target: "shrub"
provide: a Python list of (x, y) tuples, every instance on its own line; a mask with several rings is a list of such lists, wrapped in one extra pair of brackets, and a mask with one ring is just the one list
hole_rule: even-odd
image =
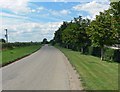
[(13, 47), (12, 43), (6, 43), (2, 44), (2, 49), (13, 49)]
[(40, 45), (40, 43), (38, 42), (17, 42), (13, 43), (2, 43), (2, 49), (12, 49), (16, 47), (21, 47), (34, 45)]
[(105, 48), (104, 56), (104, 60), (109, 61), (111, 61), (120, 62), (120, 49), (117, 49)]
[(91, 55), (95, 56), (100, 57), (101, 53), (101, 51), (100, 47), (88, 47), (88, 54)]
[[(104, 55), (103, 60), (107, 61), (111, 61), (120, 62), (120, 49), (114, 49), (108, 48), (104, 48)], [(84, 48), (84, 54), (92, 55), (95, 56), (100, 57), (101, 53), (101, 51), (100, 47), (93, 47), (89, 46), (89, 47)]]
[(114, 50), (114, 53), (113, 60), (120, 63), (120, 49), (116, 50)]
[(113, 60), (114, 54), (115, 49), (114, 51), (114, 49), (106, 48), (105, 48), (103, 60), (110, 61), (115, 61)]

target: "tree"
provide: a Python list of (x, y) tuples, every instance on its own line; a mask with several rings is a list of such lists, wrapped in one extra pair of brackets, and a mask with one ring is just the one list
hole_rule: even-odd
[(68, 23), (69, 22), (64, 22), (62, 26), (55, 32), (55, 38), (54, 36), (55, 42), (64, 44), (68, 49), (70, 47), (75, 48), (81, 48), (81, 52), (83, 52), (83, 47), (87, 46), (91, 44), (93, 45), (91, 46), (100, 47), (101, 49), (101, 60), (103, 60), (104, 52), (104, 47), (105, 45), (110, 46), (115, 44), (119, 44), (120, 42), (120, 1), (118, 2), (113, 2), (109, 5), (111, 6), (110, 9), (103, 11), (105, 12), (100, 12), (100, 15), (97, 15), (95, 20), (92, 21), (92, 22), (88, 19), (82, 19), (82, 16), (80, 16), (76, 18), (74, 18), (74, 22), (72, 19), (72, 21)]
[(92, 45), (96, 47), (100, 47), (101, 49), (101, 60), (103, 60), (104, 53), (104, 49), (103, 51), (105, 45), (110, 45), (114, 44), (115, 40), (114, 36), (115, 38), (115, 33), (112, 29), (111, 22), (111, 18), (112, 18), (110, 14), (110, 11), (108, 10), (104, 12), (100, 12), (100, 13), (101, 14), (96, 16), (96, 20), (92, 21), (89, 27), (88, 28), (88, 32), (87, 32), (90, 36), (91, 42), (92, 40)]
[(74, 48), (74, 47), (78, 42), (78, 36), (79, 32), (78, 34), (79, 28), (79, 26), (74, 23), (72, 23), (68, 24), (68, 25), (64, 31), (62, 33), (62, 43), (65, 44), (65, 45), (68, 49), (69, 47)]
[(44, 38), (42, 42), (42, 44), (48, 44), (48, 42), (46, 38)]
[(70, 22), (67, 26), (62, 32), (62, 40), (63, 44), (65, 44), (68, 49), (69, 47), (73, 49), (77, 48), (78, 51), (81, 47), (81, 51), (83, 54), (83, 47), (87, 46), (89, 39), (89, 38), (86, 32), (86, 27), (89, 25), (90, 21), (89, 19), (82, 19), (81, 15), (80, 17), (76, 18), (74, 18), (74, 22)]
[(55, 34), (54, 39), (54, 40), (57, 44), (58, 43), (62, 44), (62, 31), (66, 28), (68, 23), (67, 22), (63, 22), (63, 23), (60, 27), (55, 33), (54, 36)]
[(52, 45), (55, 45), (55, 43), (54, 39), (52, 40), (51, 40), (48, 42)]
[(90, 23), (90, 20), (88, 19), (82, 19), (82, 16), (78, 16), (80, 17), (74, 18), (74, 22), (72, 19), (71, 22), (67, 23), (69, 22), (63, 22), (63, 23), (60, 27), (55, 33), (54, 39), (53, 39), (55, 43), (58, 43), (63, 46), (69, 48), (73, 49), (80, 50), (81, 47), (81, 52), (83, 52), (83, 47), (87, 46), (90, 41), (88, 36), (86, 32), (86, 27), (88, 27)]
[(117, 44), (120, 44), (120, 1), (118, 2), (113, 2), (109, 5), (111, 5), (110, 12), (110, 13), (112, 17), (111, 21), (112, 25), (110, 26), (112, 26), (112, 30), (114, 30), (116, 41)]
[(79, 36), (80, 42), (79, 40), (80, 43), (81, 51), (83, 54), (83, 48), (90, 44), (90, 40), (88, 35), (86, 31), (86, 29), (90, 24), (90, 20), (88, 19), (82, 19), (80, 25), (80, 29), (79, 27), (80, 31)]
[(5, 43), (6, 43), (6, 40), (4, 39), (0, 39), (0, 42)]

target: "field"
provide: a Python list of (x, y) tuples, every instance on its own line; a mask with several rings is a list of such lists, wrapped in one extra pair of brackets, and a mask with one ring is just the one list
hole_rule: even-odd
[(101, 61), (100, 58), (88, 55), (84, 55), (79, 52), (74, 51), (59, 47), (56, 48), (58, 48), (66, 55), (72, 65), (75, 67), (79, 74), (84, 88), (86, 90), (118, 90), (118, 63), (112, 63), (104, 61)]
[[(3, 56), (1, 57), (0, 58), (1, 59), (2, 58), (2, 59), (1, 61), (0, 59), (0, 63), (1, 65), (5, 65), (14, 61), (28, 55), (34, 52), (40, 48), (42, 46), (38, 45), (33, 45), (31, 46), (19, 47), (9, 50), (11, 49), (3, 50), (2, 53), (0, 51), (0, 56)], [(1, 54), (2, 54), (3, 55), (1, 55)]]

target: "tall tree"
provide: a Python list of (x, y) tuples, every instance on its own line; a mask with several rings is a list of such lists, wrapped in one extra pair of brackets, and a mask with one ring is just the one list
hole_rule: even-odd
[(112, 11), (110, 13), (112, 17), (111, 24), (112, 22), (112, 30), (114, 30), (114, 32), (116, 35), (115, 36), (117, 45), (118, 44), (120, 44), (120, 1), (118, 2), (113, 2), (109, 5), (111, 5), (110, 11)]
[(58, 43), (62, 44), (62, 31), (66, 28), (68, 23), (67, 22), (63, 22), (63, 23), (60, 27), (55, 33), (54, 36), (55, 34), (54, 39), (54, 40), (57, 44)]
[(112, 18), (110, 14), (110, 11), (108, 10), (104, 12), (100, 12), (100, 13), (101, 14), (96, 16), (96, 20), (92, 21), (89, 27), (88, 28), (88, 33), (90, 36), (91, 42), (92, 40), (92, 45), (98, 47), (102, 48), (101, 49), (101, 60), (103, 60), (104, 53), (104, 49), (103, 51), (105, 45), (110, 45), (114, 44), (115, 40), (114, 36), (115, 38), (115, 33), (112, 29), (111, 22), (111, 18)]
[(0, 42), (5, 43), (6, 43), (5, 39), (0, 39)]
[(42, 42), (42, 44), (48, 44), (48, 42), (46, 38), (44, 38)]
[(88, 37), (87, 33), (86, 32), (86, 27), (89, 25), (90, 21), (89, 19), (82, 19), (82, 17), (77, 17), (79, 18), (74, 18), (74, 22), (72, 23), (71, 21), (66, 28), (62, 33), (62, 41), (67, 47), (71, 46), (70, 47), (72, 46), (72, 48), (77, 48), (78, 51), (81, 47), (81, 52), (83, 52), (83, 47), (87, 45), (89, 40)]
[(78, 34), (79, 30), (79, 26), (74, 23), (70, 23), (67, 27), (62, 33), (62, 42), (67, 46), (65, 47), (69, 48), (69, 46), (73, 48), (74, 48), (74, 47), (78, 42), (78, 36), (79, 32)]

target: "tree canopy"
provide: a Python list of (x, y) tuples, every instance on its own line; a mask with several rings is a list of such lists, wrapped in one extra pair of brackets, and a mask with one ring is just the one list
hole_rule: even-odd
[(44, 38), (42, 42), (42, 44), (48, 44), (48, 42), (46, 38)]
[(72, 22), (63, 22), (63, 23), (60, 27), (55, 33), (54, 39), (55, 43), (59, 43), (62, 46), (69, 48), (79, 50), (80, 48), (82, 53), (83, 51), (83, 47), (90, 46), (100, 47), (101, 49), (101, 60), (104, 54), (103, 49), (105, 45), (107, 46), (111, 46), (115, 44), (119, 44), (120, 42), (120, 1), (118, 2), (111, 2), (110, 6), (112, 6), (109, 9), (104, 11), (105, 12), (100, 12), (100, 14), (98, 15), (96, 15), (96, 19), (91, 21), (92, 20), (85, 18), (87, 19), (82, 18), (82, 16), (80, 16), (70, 21)]
[(0, 39), (1, 44), (2, 43), (6, 43), (6, 40), (4, 39)]

